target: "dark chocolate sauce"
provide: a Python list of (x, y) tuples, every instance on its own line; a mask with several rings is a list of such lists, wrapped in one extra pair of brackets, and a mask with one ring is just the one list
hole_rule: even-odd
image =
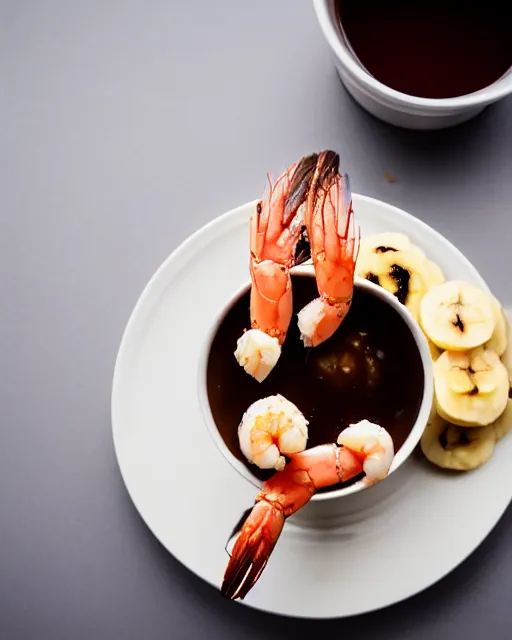
[(500, 78), (512, 65), (512, 39), (510, 35), (511, 4), (502, 0), (490, 0), (472, 3), (465, 0), (432, 0), (426, 1), (396, 0), (338, 0), (336, 4), (338, 19), (354, 52), (368, 72), (385, 85), (409, 95), (428, 98), (450, 98), (469, 94), (490, 85)]
[[(294, 315), (278, 364), (263, 383), (258, 383), (239, 366), (234, 356), (237, 340), (250, 323), (249, 312), (249, 291), (243, 294), (228, 311), (213, 340), (207, 366), (207, 390), (213, 417), (223, 439), (230, 451), (261, 479), (267, 479), (274, 471), (263, 471), (246, 461), (239, 447), (237, 432), (243, 413), (257, 399), (278, 393), (297, 405), (309, 422), (308, 448), (321, 444), (335, 442), (341, 430), (349, 424), (364, 419), (380, 424), (388, 430), (394, 440), (395, 452), (399, 450), (409, 434), (418, 414), (423, 394), (424, 375), (420, 355), (409, 329), (396, 311), (374, 296), (356, 287), (351, 309), (339, 329), (329, 340), (315, 348), (304, 348)], [(306, 275), (293, 275), (294, 314), (318, 295), (314, 278)]]

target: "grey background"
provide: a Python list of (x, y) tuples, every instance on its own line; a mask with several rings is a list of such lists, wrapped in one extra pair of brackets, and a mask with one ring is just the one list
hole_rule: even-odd
[[(186, 236), (218, 214), (261, 194), (266, 170), (276, 174), (303, 154), (329, 146), (339, 151), (355, 190), (398, 205), (434, 226), (467, 254), (503, 301), (510, 305), (512, 165), (512, 100), (505, 100), (469, 124), (447, 132), (423, 134), (396, 130), (369, 117), (350, 99), (338, 81), (309, 0), (193, 1), (12, 0), (0, 2), (1, 254), (2, 263), (0, 505), (0, 639), (111, 639), (296, 637), (299, 628), (322, 637), (395, 638), (505, 638), (512, 623), (512, 511), (508, 511), (482, 546), (445, 580), (410, 600), (375, 614), (343, 621), (299, 622), (260, 614), (229, 602), (182, 567), (154, 540), (131, 504), (116, 465), (111, 436), (109, 407), (112, 372), (119, 342), (133, 304), (155, 269)], [(367, 579), (393, 581), (393, 576), (369, 575)], [(387, 183), (385, 170), (397, 179)]]

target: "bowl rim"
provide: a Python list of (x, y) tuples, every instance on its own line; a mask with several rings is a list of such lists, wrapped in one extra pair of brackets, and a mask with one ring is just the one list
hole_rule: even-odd
[[(418, 349), (422, 364), (424, 377), (423, 393), (417, 416), (408, 436), (394, 457), (386, 479), (410, 457), (420, 440), (428, 421), (432, 406), (434, 393), (433, 380), (433, 366), (428, 342), (419, 325), (405, 306), (398, 301), (395, 296), (382, 287), (355, 275), (354, 286), (364, 290), (384, 301), (396, 310), (409, 329)], [(215, 444), (226, 460), (242, 477), (259, 490), (263, 483), (239, 460), (231, 452), (221, 436), (212, 414), (207, 391), (207, 366), (212, 342), (220, 325), (231, 307), (252, 286), (249, 279), (235, 291), (222, 305), (215, 317), (210, 329), (203, 342), (198, 365), (197, 388), (200, 409), (208, 431)], [(362, 480), (346, 487), (312, 495), (311, 502), (322, 502), (347, 496), (371, 488), (364, 485)], [(314, 277), (313, 265), (302, 265), (291, 270), (292, 275), (299, 274)]]
[(394, 100), (404, 106), (411, 106), (428, 108), (432, 112), (442, 113), (451, 109), (489, 104), (506, 96), (512, 92), (512, 75), (509, 70), (500, 78), (490, 85), (470, 94), (449, 98), (426, 98), (414, 96), (400, 92), (387, 86), (369, 74), (355, 59), (339, 35), (337, 28), (332, 18), (330, 8), (334, 0), (313, 0), (314, 9), (323, 34), (332, 50), (346, 70), (370, 93), (378, 93)]

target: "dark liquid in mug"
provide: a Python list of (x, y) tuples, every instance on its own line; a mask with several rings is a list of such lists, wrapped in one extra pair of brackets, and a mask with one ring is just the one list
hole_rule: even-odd
[(439, 0), (422, 1), (404, 0), (338, 0), (336, 4), (337, 14), (347, 38), (355, 53), (370, 74), (389, 87), (410, 95), (428, 98), (447, 98), (465, 95), (489, 86), (505, 74), (512, 65), (511, 3), (503, 0), (471, 3), (467, 1)]
[(339, 329), (329, 340), (315, 348), (305, 348), (300, 338), (296, 315), (304, 305), (318, 296), (314, 277), (295, 274), (292, 278), (294, 299), (294, 316), (277, 365), (263, 383), (258, 383), (239, 366), (234, 356), (237, 340), (250, 324), (249, 291), (235, 302), (228, 312), (214, 337), (207, 365), (207, 392), (214, 420), (224, 441), (232, 453), (250, 469), (254, 475), (263, 480), (271, 476), (276, 471), (264, 471), (246, 461), (239, 447), (237, 431), (243, 414), (252, 403), (260, 398), (279, 393), (296, 405), (309, 422), (308, 448), (336, 441), (341, 430), (349, 424), (364, 419), (380, 424), (391, 433), (396, 453), (406, 440), (417, 417), (422, 400), (424, 380), (422, 363), (416, 344), (407, 326), (397, 312), (376, 297), (356, 287), (352, 307)]

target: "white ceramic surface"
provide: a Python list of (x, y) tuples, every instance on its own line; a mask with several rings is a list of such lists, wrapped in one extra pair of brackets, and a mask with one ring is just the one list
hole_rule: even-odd
[(473, 118), (487, 106), (512, 92), (512, 73), (508, 73), (490, 86), (468, 95), (445, 99), (434, 99), (411, 96), (392, 89), (381, 83), (368, 73), (353, 54), (341, 33), (335, 17), (335, 0), (313, 0), (314, 9), (322, 31), (332, 51), (337, 71), (347, 90), (360, 105), (370, 113), (380, 119), (396, 126), (414, 129), (440, 129), (450, 127)]
[[(425, 382), (421, 403), (416, 420), (407, 439), (394, 457), (388, 475), (394, 473), (409, 457), (418, 443), (426, 425), (431, 409), (433, 397), (433, 370), (429, 347), (425, 336), (406, 308), (391, 294), (381, 287), (361, 278), (355, 278), (356, 287), (380, 299), (395, 309), (410, 331), (416, 343), (421, 357)], [(205, 422), (212, 437), (220, 451), (237, 472), (254, 486), (260, 488), (261, 483), (240, 460), (233, 455), (222, 438), (213, 418), (208, 398), (206, 379), (207, 375), (207, 366), (211, 345), (219, 326), (227, 312), (241, 295), (247, 291), (249, 284), (244, 284), (243, 288), (237, 288), (236, 292), (228, 298), (212, 325), (211, 329), (208, 333), (199, 361), (198, 374), (198, 397)], [(361, 480), (345, 488), (313, 495), (312, 502), (322, 502), (335, 500), (365, 490), (371, 490), (376, 487), (366, 487)], [(314, 275), (313, 266), (300, 266), (293, 271)], [(233, 357), (233, 354), (226, 354), (226, 357)]]
[[(130, 318), (120, 346), (114, 374), (112, 398), (113, 439), (120, 470), (130, 496), (144, 521), (164, 547), (189, 569), (214, 586), (219, 588), (227, 560), (224, 547), (233, 527), (245, 509), (253, 503), (255, 490), (222, 456), (207, 432), (197, 399), (197, 367), (206, 333), (228, 297), (247, 280), (248, 221), (254, 202), (219, 217), (193, 235), (166, 260), (147, 285)], [(490, 532), (510, 502), (512, 491), (512, 437), (506, 437), (496, 448), (493, 458), (480, 469), (464, 474), (444, 474), (425, 462), (418, 451), (395, 473), (371, 490), (344, 497), (333, 515), (333, 503), (310, 504), (289, 519), (264, 572), (244, 603), (265, 611), (292, 616), (321, 618), (351, 615), (390, 605), (430, 586), (460, 564)], [(461, 278), (485, 287), (477, 271), (457, 249), (431, 228), (400, 210), (370, 198), (354, 195), (354, 209), (363, 234), (387, 231), (403, 231), (441, 266), (448, 278)]]

